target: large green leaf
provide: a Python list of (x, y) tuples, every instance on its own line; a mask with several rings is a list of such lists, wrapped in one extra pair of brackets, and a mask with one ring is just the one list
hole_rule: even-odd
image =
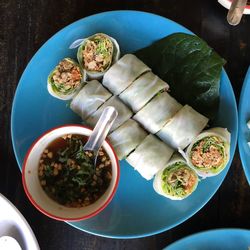
[(223, 65), (225, 64), (225, 60), (220, 57), (217, 53), (202, 40), (196, 36), (182, 33), (175, 33), (156, 42), (151, 45), (136, 52), (135, 53), (142, 61), (153, 69), (151, 70), (170, 85), (170, 94), (183, 104), (188, 104), (201, 113), (211, 119), (216, 115), (219, 103), (219, 97), (220, 77)]

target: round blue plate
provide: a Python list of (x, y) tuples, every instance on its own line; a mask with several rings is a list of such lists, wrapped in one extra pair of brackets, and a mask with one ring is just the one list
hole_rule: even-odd
[(184, 238), (168, 246), (163, 250), (250, 250), (250, 230), (236, 229), (217, 229), (195, 234)]
[(246, 142), (250, 142), (250, 131), (248, 127), (247, 128), (247, 123), (250, 119), (250, 97), (249, 99), (250, 93), (250, 66), (249, 68), (245, 78), (241, 92), (240, 100), (239, 105), (239, 140), (238, 142), (240, 155), (245, 174), (249, 184), (250, 186), (250, 148)]
[[(70, 123), (81, 123), (80, 119), (67, 107), (66, 102), (54, 98), (47, 93), (46, 84), (48, 74), (63, 57), (76, 57), (76, 51), (67, 49), (74, 40), (92, 35), (93, 33), (102, 32), (114, 37), (119, 43), (123, 53), (132, 52), (149, 45), (153, 42), (175, 32), (182, 32), (191, 33), (189, 30), (170, 20), (153, 14), (133, 11), (112, 11), (91, 16), (80, 20), (68, 26), (57, 33), (42, 46), (29, 63), (21, 78), (14, 98), (11, 123), (12, 139), (15, 153), (20, 169), (26, 152), (34, 140), (45, 131), (59, 125)], [(220, 186), (229, 168), (235, 150), (237, 134), (237, 109), (234, 94), (227, 75), (224, 70), (221, 75), (220, 106), (215, 125), (227, 127), (232, 134), (231, 153), (231, 158), (227, 167), (219, 176), (207, 179), (201, 182), (196, 192), (188, 198), (182, 201), (172, 201), (156, 194), (153, 189), (151, 181), (146, 181), (124, 161), (121, 162), (121, 177), (117, 193), (108, 207), (96, 217), (87, 220), (69, 224), (81, 230), (97, 235), (115, 238), (132, 238), (148, 236), (170, 229), (188, 219), (206, 204)]]

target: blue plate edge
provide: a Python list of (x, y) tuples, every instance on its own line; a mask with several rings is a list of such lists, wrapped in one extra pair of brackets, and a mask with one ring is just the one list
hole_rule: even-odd
[[(238, 133), (238, 144), (240, 156), (241, 161), (244, 172), (249, 185), (250, 187), (250, 169), (247, 168), (246, 163), (244, 159), (244, 152), (242, 144), (244, 143), (243, 140), (243, 134), (242, 136), (241, 131), (239, 128)], [(246, 90), (248, 83), (249, 85), (248, 80), (250, 83), (250, 65), (245, 76), (243, 84), (241, 91), (239, 103), (239, 123), (241, 124), (243, 117), (242, 111), (243, 107), (243, 103), (245, 92), (245, 88)]]
[(198, 237), (202, 235), (204, 235), (212, 233), (225, 231), (230, 232), (239, 232), (250, 233), (250, 230), (246, 228), (215, 228), (217, 229), (212, 229), (206, 230), (189, 235), (188, 235), (184, 237), (179, 239), (165, 247), (163, 250), (168, 250), (170, 248), (175, 247), (175, 245), (179, 246), (178, 245), (180, 242), (188, 240), (189, 238)]

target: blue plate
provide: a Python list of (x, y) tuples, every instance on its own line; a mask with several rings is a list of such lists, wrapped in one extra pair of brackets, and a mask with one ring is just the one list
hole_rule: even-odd
[(250, 148), (246, 142), (250, 142), (250, 131), (247, 126), (247, 123), (250, 119), (250, 97), (249, 99), (250, 93), (250, 66), (249, 68), (245, 78), (241, 92), (240, 100), (239, 105), (239, 140), (238, 142), (240, 155), (245, 174), (249, 184), (250, 186)]
[[(69, 45), (76, 39), (86, 37), (97, 32), (104, 32), (114, 37), (119, 43), (123, 53), (131, 52), (146, 46), (157, 40), (175, 32), (182, 32), (191, 33), (189, 30), (170, 20), (153, 14), (133, 11), (113, 11), (95, 15), (79, 20), (60, 31), (44, 44), (30, 61), (21, 78), (16, 92), (13, 104), (11, 124), (13, 146), (20, 169), (25, 155), (34, 140), (45, 131), (53, 127), (69, 123), (80, 123), (80, 119), (67, 106), (65, 102), (54, 98), (47, 93), (46, 82), (48, 74), (63, 57), (75, 57), (77, 52), (68, 49)], [(148, 236), (170, 229), (188, 219), (206, 204), (220, 186), (230, 166), (235, 149), (237, 137), (237, 109), (234, 94), (229, 80), (224, 70), (221, 76), (220, 103), (219, 114), (215, 124), (228, 128), (232, 134), (231, 153), (231, 159), (225, 170), (219, 175), (213, 178), (209, 178), (201, 182), (196, 192), (188, 198), (182, 201), (172, 201), (156, 194), (153, 189), (151, 181), (146, 181), (124, 161), (121, 162), (121, 178), (117, 192), (113, 200), (107, 208), (96, 217), (87, 220), (69, 224), (81, 230), (97, 235), (115, 238), (132, 238)]]
[(236, 229), (218, 229), (216, 230), (212, 230), (192, 235), (184, 238), (168, 246), (163, 250), (250, 250), (250, 230)]

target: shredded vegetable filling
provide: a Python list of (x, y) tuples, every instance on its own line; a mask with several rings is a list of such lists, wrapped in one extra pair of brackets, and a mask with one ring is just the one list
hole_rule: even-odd
[(193, 191), (194, 187), (196, 184), (197, 178), (195, 174), (191, 169), (186, 167), (184, 163), (180, 162), (173, 165), (172, 165), (164, 170), (162, 178), (163, 184), (163, 190), (169, 195), (179, 197), (183, 197), (189, 194)]
[(57, 139), (48, 146), (43, 152), (39, 163), (38, 174), (41, 186), (50, 198), (67, 207), (80, 207), (89, 205), (95, 202), (107, 189), (110, 183), (112, 176), (111, 162), (109, 157), (102, 147), (101, 150), (100, 148), (96, 167), (94, 166), (93, 155), (91, 152), (87, 152), (83, 150), (83, 146), (85, 143), (87, 138), (80, 135), (70, 134)]
[(219, 137), (213, 136), (209, 136), (200, 140), (193, 145), (191, 152), (191, 160), (193, 165), (199, 168), (211, 169), (212, 168), (219, 168), (224, 162), (224, 143)]
[(85, 68), (90, 71), (95, 71), (102, 72), (111, 64), (112, 58), (113, 49), (113, 45), (110, 39), (103, 35), (98, 35), (93, 38), (88, 40), (87, 39), (83, 52), (82, 50), (83, 61)]
[(60, 92), (65, 94), (68, 93), (78, 87), (81, 83), (81, 79), (82, 77), (79, 66), (78, 66), (68, 59), (63, 59), (56, 68), (53, 72), (52, 76), (51, 77), (52, 83), (52, 87), (53, 87), (55, 91)]

